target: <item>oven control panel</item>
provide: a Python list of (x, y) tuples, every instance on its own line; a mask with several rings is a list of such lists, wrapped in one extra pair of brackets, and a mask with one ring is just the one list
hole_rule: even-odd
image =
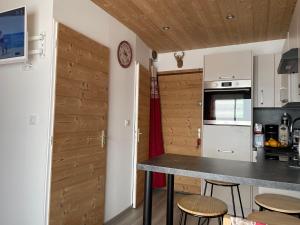
[(251, 84), (251, 80), (236, 80), (232, 81), (212, 81), (204, 82), (204, 89), (216, 89), (237, 88), (251, 88), (252, 82)]

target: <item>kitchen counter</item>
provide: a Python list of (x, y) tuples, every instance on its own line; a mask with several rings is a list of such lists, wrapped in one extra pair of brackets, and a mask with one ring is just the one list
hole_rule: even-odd
[(251, 162), (238, 161), (201, 157), (177, 155), (173, 154), (166, 154), (136, 165), (138, 169), (147, 171), (186, 176), (198, 178), (219, 180), (220, 181), (224, 181), (249, 185), (282, 189), (300, 191), (300, 169), (288, 167), (288, 163), (270, 160), (261, 160), (257, 163)]
[(256, 163), (252, 162), (238, 161), (212, 158), (189, 156), (170, 154), (166, 154), (141, 163), (138, 163), (137, 168), (145, 171), (144, 200), (144, 206), (143, 225), (151, 225), (152, 209), (152, 172), (158, 172), (167, 174), (167, 208), (166, 225), (173, 225), (174, 192), (174, 175), (179, 175), (200, 178), (217, 180), (243, 184), (263, 187), (267, 187), (290, 190), (300, 191), (300, 169), (289, 167), (287, 163), (269, 160), (260, 160)]

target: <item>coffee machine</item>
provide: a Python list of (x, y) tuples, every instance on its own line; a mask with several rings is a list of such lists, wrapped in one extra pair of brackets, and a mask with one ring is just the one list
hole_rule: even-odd
[(271, 139), (278, 140), (278, 132), (279, 126), (275, 124), (266, 124), (265, 127), (265, 141), (267, 141)]

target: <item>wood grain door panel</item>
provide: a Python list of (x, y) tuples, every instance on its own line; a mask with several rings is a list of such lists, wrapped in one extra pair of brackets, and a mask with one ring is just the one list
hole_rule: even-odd
[[(163, 135), (165, 152), (169, 153), (196, 156), (201, 156), (201, 151), (200, 146), (198, 146), (198, 129), (202, 127), (202, 108), (199, 103), (202, 101), (202, 72), (192, 73), (186, 73), (182, 72), (181, 74), (165, 75), (159, 77), (159, 84), (161, 100), (162, 119)], [(200, 193), (200, 179), (196, 179), (188, 177), (176, 176), (175, 179), (175, 190), (180, 192), (195, 193)]]
[[(149, 138), (150, 116), (150, 102), (151, 74), (147, 69), (140, 65), (139, 68), (139, 73), (138, 108), (138, 128), (139, 136), (137, 146), (137, 163), (144, 161), (149, 159)], [(140, 205), (143, 201), (144, 197), (144, 184), (145, 178), (144, 171), (137, 171), (136, 190), (136, 206)]]
[(59, 23), (58, 30), (57, 63), (56, 78), (54, 133), (52, 163), (51, 191), (50, 210), (50, 225), (75, 225), (79, 224), (92, 225), (102, 225), (104, 221), (105, 177), (106, 171), (106, 147), (103, 142), (102, 131), (106, 131), (107, 127), (108, 93), (108, 79), (109, 49)]

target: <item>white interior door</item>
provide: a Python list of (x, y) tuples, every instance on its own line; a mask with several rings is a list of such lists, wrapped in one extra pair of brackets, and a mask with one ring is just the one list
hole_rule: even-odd
[(136, 167), (137, 163), (149, 159), (149, 137), (150, 103), (151, 73), (144, 67), (138, 63), (136, 65), (136, 70), (135, 93), (135, 99), (134, 122), (134, 152), (133, 163), (133, 190), (132, 199), (133, 207), (135, 208), (140, 205), (143, 201), (144, 195), (144, 171), (138, 171)]

